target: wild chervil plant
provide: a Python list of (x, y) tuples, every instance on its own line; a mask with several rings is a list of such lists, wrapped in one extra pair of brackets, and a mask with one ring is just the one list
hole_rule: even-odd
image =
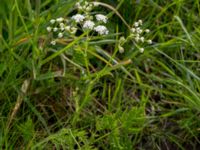
[[(147, 0), (90, 0), (86, 1), (66, 0), (0, 0), (0, 149), (7, 150), (11, 149), (44, 150), (60, 149), (73, 150), (92, 150), (103, 149), (107, 150), (158, 149), (186, 150), (191, 149), (198, 150), (200, 146), (200, 53), (199, 0), (178, 1), (157, 0), (153, 1)], [(159, 43), (152, 46), (152, 39)], [(153, 29), (151, 33), (148, 28)]]
[(104, 24), (106, 24), (108, 20), (108, 19), (105, 15), (101, 14), (92, 15), (91, 11), (92, 11), (94, 7), (96, 7), (95, 3), (90, 3), (86, 1), (84, 2), (79, 2), (75, 5), (78, 10), (78, 13), (66, 19), (62, 17), (55, 19), (51, 19), (50, 22), (50, 26), (47, 27), (47, 31), (53, 34), (53, 39), (51, 42), (52, 45), (56, 45), (56, 39), (59, 38), (75, 37), (75, 35), (77, 32), (79, 30), (85, 33), (94, 32), (98, 33), (100, 35), (107, 35), (109, 32), (107, 28)]
[[(95, 12), (92, 12), (93, 9), (101, 4), (103, 4), (99, 2), (94, 2), (82, 1), (78, 2), (77, 2), (75, 6), (77, 10), (77, 13), (70, 17), (70, 16), (66, 18), (64, 17), (60, 17), (55, 19), (51, 19), (49, 24), (51, 24), (47, 27), (47, 31), (52, 35), (52, 41), (50, 42), (52, 45), (56, 45), (56, 43), (60, 40), (58, 39), (72, 38), (76, 38), (76, 33), (79, 31), (86, 33), (86, 42), (90, 42), (88, 41), (93, 37), (95, 37), (109, 34), (109, 31), (106, 25), (108, 22), (108, 18), (107, 16), (103, 14), (99, 14)], [(145, 39), (144, 35), (145, 33), (149, 33), (151, 31), (148, 29), (142, 29), (141, 26), (142, 26), (144, 21), (140, 20), (136, 22), (134, 22), (133, 27), (128, 26), (129, 30), (130, 30), (130, 34), (129, 36), (125, 38), (124, 36), (120, 37), (118, 44), (118, 49), (120, 53), (123, 53), (124, 51), (123, 45), (128, 42), (132, 41), (135, 47), (138, 48), (141, 53), (145, 52), (143, 46), (145, 42), (149, 44), (152, 44), (152, 40), (149, 40)]]

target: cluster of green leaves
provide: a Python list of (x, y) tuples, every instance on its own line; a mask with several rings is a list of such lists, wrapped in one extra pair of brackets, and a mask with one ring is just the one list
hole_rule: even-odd
[[(144, 26), (152, 30), (149, 39), (153, 39), (154, 45), (145, 47), (145, 51), (142, 55), (135, 49), (133, 44), (126, 44), (124, 54), (118, 54), (117, 43), (120, 36), (129, 32), (126, 26), (116, 13), (112, 12), (107, 8), (99, 7), (96, 11), (108, 12), (110, 17), (108, 26), (110, 34), (103, 37), (95, 37), (86, 43), (82, 34), (74, 40), (66, 39), (54, 48), (50, 45), (46, 27), (50, 19), (62, 16), (66, 17), (76, 12), (73, 7), (76, 1), (72, 0), (37, 0), (33, 1), (27, 0), (12, 0), (8, 1), (2, 0), (0, 4), (0, 45), (0, 148), (5, 149), (120, 149), (197, 149), (200, 145), (199, 133), (200, 127), (200, 49), (200, 31), (199, 22), (200, 7), (198, 0), (155, 1), (137, 0), (102, 0), (118, 10), (125, 21), (131, 25), (136, 20), (141, 19), (145, 21)], [(84, 51), (87, 47), (87, 57)]]

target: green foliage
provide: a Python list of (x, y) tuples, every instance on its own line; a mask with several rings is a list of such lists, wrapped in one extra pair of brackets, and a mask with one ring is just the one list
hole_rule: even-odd
[(19, 127), (17, 127), (19, 131), (20, 131), (24, 141), (25, 141), (25, 143), (29, 142), (33, 137), (35, 132), (34, 127), (34, 125), (32, 119), (31, 120), (30, 115), (27, 119), (27, 121), (19, 125), (17, 126)]
[[(75, 147), (79, 148), (77, 149), (82, 149), (86, 150), (86, 149), (90, 150), (94, 150), (94, 149), (89, 143), (91, 142), (87, 139), (86, 132), (84, 131), (80, 131), (68, 129), (62, 128), (64, 129), (62, 129), (56, 133), (51, 135), (47, 137), (41, 141), (40, 141), (31, 149), (44, 149), (48, 148), (49, 149), (53, 148), (53, 144), (54, 145), (56, 149), (76, 149)], [(80, 142), (81, 144), (81, 145), (79, 144)]]
[[(23, 0), (0, 0), (0, 149), (83, 149), (87, 150), (104, 149), (120, 149), (124, 150), (137, 149), (199, 149), (200, 142), (199, 135), (200, 120), (199, 116), (200, 110), (200, 46), (199, 42), (200, 32), (199, 21), (200, 6), (198, 0), (178, 0), (174, 1), (144, 0), (99, 0), (99, 2), (105, 2), (107, 7), (99, 6), (94, 12), (107, 12), (109, 19), (107, 26), (110, 32), (108, 35), (102, 36), (93, 35), (87, 39), (88, 33), (77, 32), (77, 38), (58, 39), (58, 45), (50, 45), (51, 35), (47, 33), (46, 28), (49, 24), (50, 19), (62, 16), (66, 18), (76, 13), (74, 5), (77, 1), (71, 0)], [(144, 27), (152, 30), (147, 38), (154, 40), (152, 45), (144, 46), (145, 50), (142, 54), (137, 51), (135, 46), (132, 42), (128, 42), (123, 45), (124, 53), (118, 53), (119, 38), (128, 36), (130, 31), (127, 27), (126, 22), (132, 27), (133, 23), (140, 19), (144, 20)], [(27, 80), (31, 81), (26, 93), (24, 91), (23, 82)]]

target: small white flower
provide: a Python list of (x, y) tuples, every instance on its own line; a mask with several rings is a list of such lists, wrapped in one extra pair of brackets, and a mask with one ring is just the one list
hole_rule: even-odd
[(139, 38), (140, 36), (141, 35), (137, 33), (135, 36)]
[(131, 28), (131, 32), (134, 33), (135, 33), (136, 29), (135, 28)]
[(78, 2), (74, 5), (77, 7), (80, 7), (80, 5), (81, 7), (80, 2)]
[(63, 33), (60, 32), (58, 35), (58, 38), (62, 38), (63, 37)]
[(141, 37), (140, 40), (143, 44), (144, 41), (144, 37)]
[(148, 29), (146, 29), (145, 32), (148, 33), (151, 31)]
[(85, 5), (81, 7), (83, 8), (82, 9), (86, 10), (84, 9), (86, 9), (86, 5)]
[(120, 53), (124, 53), (124, 48), (123, 47), (119, 45), (119, 47), (118, 45), (119, 51)]
[(86, 11), (88, 11), (88, 12), (92, 10), (92, 7), (88, 6), (87, 8), (86, 6)]
[(135, 39), (136, 42), (139, 42), (140, 38), (139, 36), (136, 36)]
[(107, 23), (108, 18), (105, 16), (101, 14), (99, 14), (95, 15), (95, 16), (98, 21), (103, 21), (101, 22)]
[(55, 41), (51, 41), (51, 45), (56, 45), (56, 41), (54, 40)]
[(89, 21), (85, 21), (83, 25), (84, 30), (85, 29), (89, 29), (92, 30), (94, 28), (95, 24), (93, 21), (87, 20)]
[(91, 4), (90, 2), (89, 7), (91, 7), (92, 9), (93, 5), (92, 2)]
[(63, 27), (61, 27), (60, 30), (63, 31), (66, 29)]
[(144, 52), (144, 48), (140, 48), (139, 50), (142, 54)]
[(60, 30), (63, 31), (65, 30), (65, 24), (63, 23), (58, 24), (60, 25)]
[(76, 23), (78, 23), (82, 22), (85, 18), (84, 16), (80, 14), (77, 14), (71, 17), (73, 18), (71, 19), (75, 20)]
[(52, 24), (53, 24), (57, 21), (55, 19), (51, 19), (50, 22)]
[(89, 4), (86, 0), (85, 3), (86, 6)]
[(124, 44), (126, 41), (125, 37), (123, 35), (121, 38), (120, 36), (119, 42), (120, 44)]
[(68, 31), (70, 30), (70, 26), (65, 26), (65, 30)]
[(80, 10), (83, 10), (83, 7), (81, 6), (76, 7)]
[(59, 24), (61, 28), (65, 26), (64, 23), (61, 23)]
[(48, 26), (47, 28), (46, 28), (48, 32), (51, 32), (52, 28)]
[(93, 29), (101, 35), (104, 35), (105, 33), (105, 35), (109, 33), (108, 29), (104, 26), (102, 25), (100, 25), (96, 27)]
[(58, 29), (59, 28), (55, 27), (53, 29), (54, 32), (58, 31)]
[(147, 40), (148, 45), (149, 44), (152, 44), (152, 40)]
[(141, 29), (139, 30), (138, 31), (139, 35), (140, 34), (144, 31)]
[(71, 29), (71, 34), (75, 34), (77, 32), (77, 28), (73, 27)]
[(137, 23), (136, 21), (134, 24), (135, 27), (138, 27), (139, 25), (138, 21)]
[(136, 32), (139, 33), (140, 33), (141, 28), (139, 26), (137, 29), (136, 27)]
[(64, 18), (61, 17), (56, 19), (57, 22), (61, 22), (64, 21)]
[(144, 21), (140, 20), (137, 22), (141, 25), (144, 23), (142, 22)]

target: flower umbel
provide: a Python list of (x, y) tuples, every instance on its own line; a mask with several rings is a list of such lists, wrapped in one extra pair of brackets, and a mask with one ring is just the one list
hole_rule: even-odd
[(105, 26), (101, 25), (99, 25), (94, 28), (94, 29), (97, 33), (98, 31), (98, 34), (102, 35), (106, 35), (110, 32), (108, 30)]
[(102, 21), (103, 23), (107, 23), (108, 18), (105, 16), (101, 14), (96, 14), (98, 15), (95, 15), (97, 21)]
[(80, 14), (77, 14), (71, 17), (74, 21), (75, 20), (76, 23), (78, 23), (82, 22), (85, 18), (84, 16)]
[(96, 32), (100, 35), (107, 35), (109, 32), (106, 26), (104, 25), (102, 25), (102, 23), (105, 24), (108, 22), (108, 17), (102, 14), (94, 14), (92, 11), (93, 8), (97, 6), (94, 2), (80, 1), (81, 2), (77, 2), (76, 5), (75, 5), (78, 10), (78, 13), (74, 15), (67, 19), (63, 17), (60, 17), (53, 19), (50, 20), (50, 24), (46, 29), (53, 37), (54, 39), (54, 37), (58, 40), (52, 40), (51, 44), (54, 45), (58, 42), (54, 42), (60, 40), (58, 39), (65, 38), (65, 36), (69, 36), (75, 39), (77, 31), (79, 30), (83, 32)]
[[(101, 24), (106, 24), (108, 21), (108, 17), (102, 14), (98, 14), (93, 15), (92, 9), (97, 6), (98, 2), (91, 2), (83, 1), (76, 3), (76, 7), (79, 11), (78, 12), (80, 13), (75, 14), (71, 17), (68, 19), (63, 18), (65, 17), (60, 17), (55, 19), (51, 19), (50, 21), (50, 25), (45, 29), (54, 36), (58, 40), (52, 40), (50, 44), (55, 45), (59, 39), (64, 38), (66, 37), (64, 36), (70, 36), (74, 38), (76, 37), (76, 34), (78, 30), (82, 31), (83, 32), (95, 32), (99, 34), (97, 35), (106, 35), (110, 32), (109, 31), (106, 26)], [(132, 27), (130, 29), (130, 34), (128, 37), (124, 38), (124, 37), (119, 40), (118, 44), (118, 48), (120, 53), (123, 53), (124, 51), (123, 45), (129, 41), (133, 41), (135, 46), (138, 48), (141, 53), (145, 52), (143, 47), (145, 43), (149, 44), (153, 44), (151, 39), (146, 39), (145, 35), (151, 31), (148, 29), (144, 29), (142, 28), (143, 22), (142, 20), (137, 20), (139, 21), (134, 22)]]
[(93, 21), (88, 20), (84, 22), (83, 27), (84, 29), (88, 29), (92, 30), (94, 28), (95, 24)]
[(143, 25), (143, 21), (141, 20), (137, 20), (139, 21), (135, 22), (133, 26), (130, 30), (130, 35), (129, 37), (135, 42), (136, 46), (137, 47), (141, 47), (139, 49), (142, 54), (144, 52), (144, 48), (143, 48), (138, 45), (138, 44), (146, 42), (146, 43), (151, 44), (152, 44), (152, 40), (147, 39), (147, 41), (144, 36), (145, 33), (149, 33), (151, 31), (148, 29), (143, 30), (141, 27)]
[[(139, 50), (142, 54), (144, 52), (144, 48), (142, 47), (145, 43), (150, 44), (152, 44), (152, 40), (147, 39), (145, 38), (145, 34), (150, 32), (150, 30), (148, 29), (142, 29), (143, 22), (142, 20), (138, 20), (136, 23), (135, 21), (132, 28), (130, 28), (130, 34), (125, 40), (124, 37), (119, 39), (118, 48), (120, 53), (125, 52), (122, 49), (122, 47), (126, 42), (133, 41), (135, 45)], [(122, 41), (121, 43), (122, 39), (124, 39), (123, 42)]]
[(137, 43), (142, 42), (142, 43), (147, 42), (149, 44), (153, 43), (152, 42), (151, 40), (145, 40), (145, 39), (143, 35), (144, 33), (148, 33), (151, 31), (148, 29), (143, 30), (140, 26), (144, 23), (142, 22), (144, 21), (140, 20), (134, 23), (134, 27), (131, 28), (130, 31), (131, 34), (130, 35), (133, 40)]

